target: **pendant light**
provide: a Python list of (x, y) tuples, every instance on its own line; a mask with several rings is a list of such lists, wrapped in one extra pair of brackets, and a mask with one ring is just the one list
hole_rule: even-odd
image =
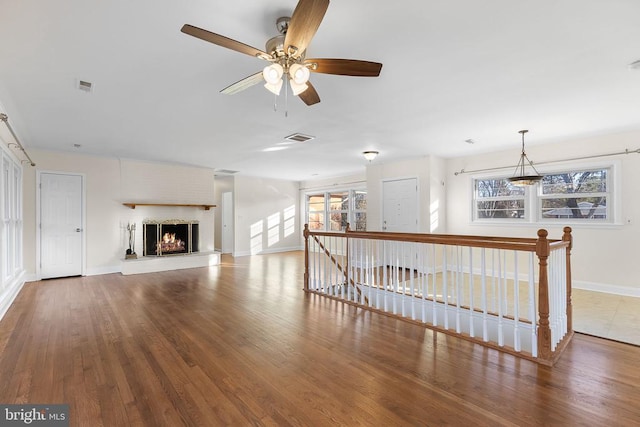
[[(513, 176), (507, 179), (514, 185), (521, 186), (526, 186), (535, 184), (543, 178), (543, 174), (541, 176), (527, 156), (525, 151), (524, 136), (529, 130), (520, 130), (519, 132), (522, 136), (522, 149), (519, 161), (517, 165)], [(526, 175), (525, 171), (525, 161), (535, 174)]]
[(365, 151), (362, 153), (366, 160), (367, 160), (370, 162), (376, 158), (378, 156), (379, 152), (378, 151), (368, 150), (370, 151)]

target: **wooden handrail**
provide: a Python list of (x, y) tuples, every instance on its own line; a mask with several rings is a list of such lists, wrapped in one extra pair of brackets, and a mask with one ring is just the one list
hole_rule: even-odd
[[(329, 232), (309, 231), (309, 235), (320, 236), (333, 236), (379, 240), (442, 244), (471, 247), (483, 247), (488, 248), (535, 252), (538, 240), (529, 238), (515, 238), (487, 236), (488, 237), (458, 235), (436, 234), (408, 233), (382, 232), (372, 232), (352, 231), (348, 230), (344, 233), (336, 232)], [(569, 243), (562, 240), (547, 240), (553, 249), (565, 246)]]

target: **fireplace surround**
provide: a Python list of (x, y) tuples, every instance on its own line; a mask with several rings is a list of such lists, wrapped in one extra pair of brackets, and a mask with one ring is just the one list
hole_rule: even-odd
[(169, 220), (160, 221), (148, 220), (143, 221), (143, 256), (160, 256), (190, 254), (199, 251), (199, 221)]

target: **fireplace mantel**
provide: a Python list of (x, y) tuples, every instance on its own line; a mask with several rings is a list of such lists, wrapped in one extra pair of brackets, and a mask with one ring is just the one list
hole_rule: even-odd
[(123, 205), (128, 207), (134, 209), (138, 206), (165, 206), (172, 207), (186, 207), (201, 208), (205, 210), (209, 210), (213, 207), (216, 207), (216, 205), (202, 204), (182, 204), (160, 203), (140, 203), (130, 202), (128, 203), (122, 203)]

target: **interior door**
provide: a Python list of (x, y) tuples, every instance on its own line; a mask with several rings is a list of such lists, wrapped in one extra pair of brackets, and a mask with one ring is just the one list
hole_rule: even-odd
[[(389, 232), (410, 233), (414, 233), (418, 232), (418, 204), (417, 181), (416, 177), (410, 179), (406, 179), (387, 181), (383, 181), (383, 224), (382, 229)], [(384, 250), (390, 250), (389, 254), (385, 254), (385, 257), (394, 254), (395, 262), (400, 262), (402, 266), (409, 268), (415, 268), (417, 260), (415, 254), (410, 251), (412, 243), (393, 243), (393, 249), (390, 247)]]
[(233, 196), (232, 192), (224, 192), (222, 195), (222, 253), (233, 253), (233, 248)]
[(40, 278), (50, 278), (83, 275), (83, 179), (81, 175), (51, 173), (40, 173)]
[(418, 221), (417, 178), (406, 179), (387, 181), (383, 181), (383, 219), (382, 230), (392, 232), (405, 232), (414, 233), (418, 231)]

